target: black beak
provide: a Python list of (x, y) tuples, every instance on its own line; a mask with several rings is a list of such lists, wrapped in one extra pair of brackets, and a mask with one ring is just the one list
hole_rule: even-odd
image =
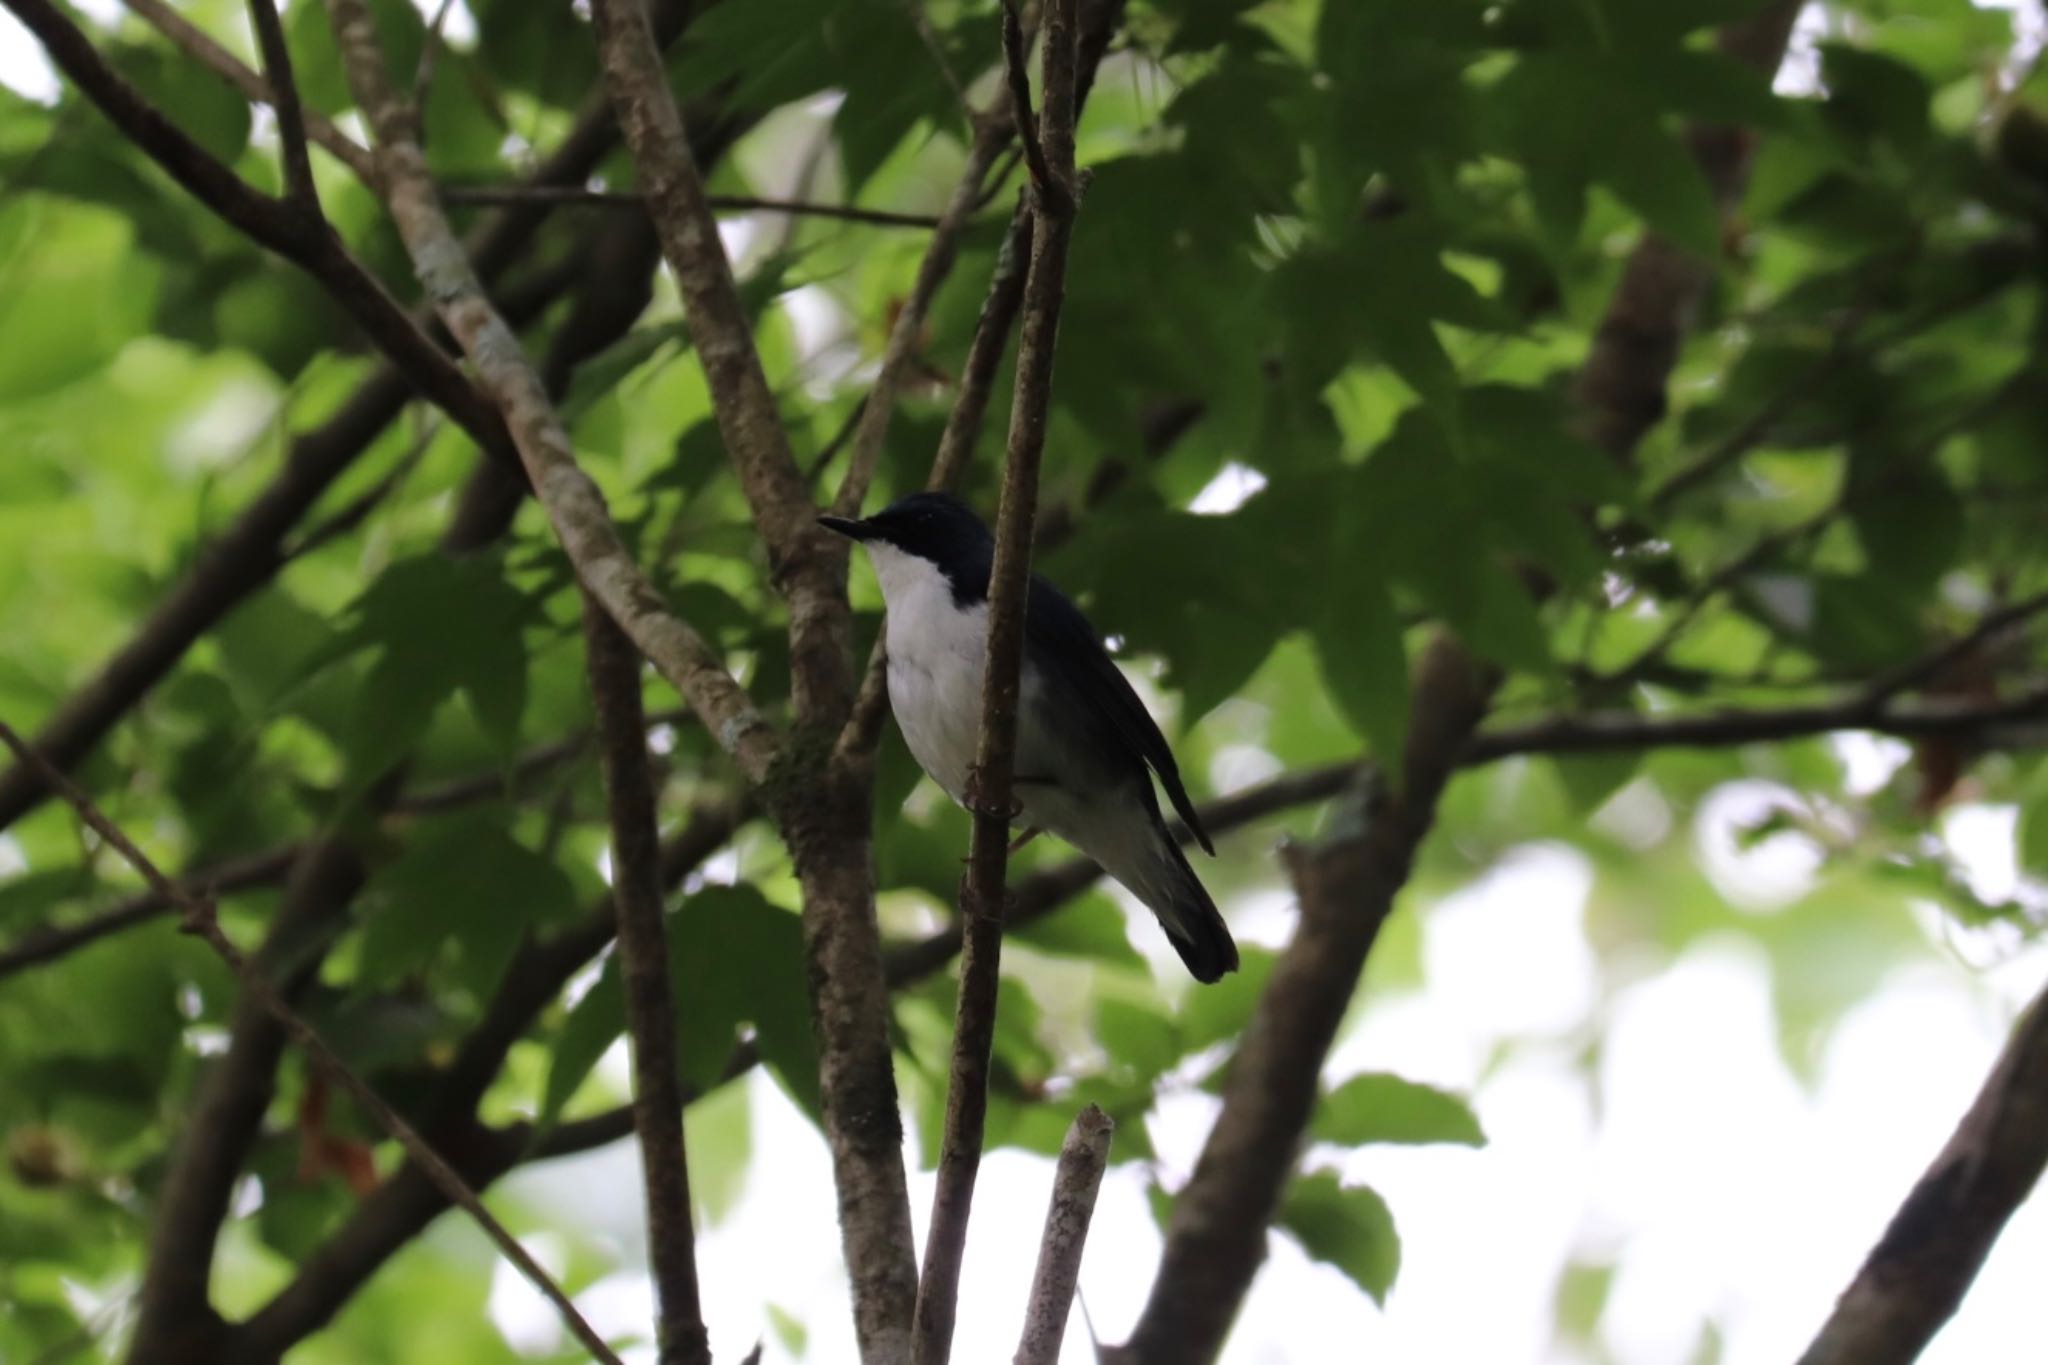
[(819, 525), (858, 542), (867, 540), (871, 534), (866, 522), (830, 515), (822, 515), (817, 518)]

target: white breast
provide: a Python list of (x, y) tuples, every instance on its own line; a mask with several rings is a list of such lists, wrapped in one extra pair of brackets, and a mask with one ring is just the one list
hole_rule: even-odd
[(976, 752), (987, 629), (987, 604), (978, 603), (964, 609), (954, 604), (950, 584), (935, 565), (887, 545), (870, 542), (867, 547), (887, 604), (886, 643), (890, 699), (895, 716), (915, 760), (951, 797), (964, 803), (966, 783)]

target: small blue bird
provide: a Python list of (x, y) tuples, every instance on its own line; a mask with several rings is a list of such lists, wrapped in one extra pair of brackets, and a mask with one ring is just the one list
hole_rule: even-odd
[[(1033, 575), (1028, 593), (1012, 798), (1027, 832), (1049, 831), (1083, 851), (1154, 912), (1193, 977), (1211, 983), (1239, 966), (1237, 948), (1220, 913), (1165, 826), (1152, 783), (1154, 772), (1204, 851), (1214, 852), (1183, 785), (1175, 759), (1155, 723), (1081, 611), (1053, 585)], [(977, 750), (988, 621), (987, 595), (995, 547), (990, 531), (968, 507), (948, 495), (918, 492), (865, 520), (821, 516), (821, 524), (866, 546), (886, 603), (887, 682), (892, 708), (912, 754), (924, 771), (963, 807)]]

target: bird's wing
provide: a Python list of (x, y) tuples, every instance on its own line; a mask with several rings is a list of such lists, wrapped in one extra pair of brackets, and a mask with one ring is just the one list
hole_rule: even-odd
[(1108, 655), (1092, 625), (1073, 602), (1043, 578), (1032, 575), (1026, 618), (1027, 639), (1039, 661), (1052, 661), (1070, 690), (1086, 703), (1101, 741), (1113, 746), (1140, 767), (1147, 764), (1156, 771), (1174, 807), (1206, 852), (1214, 853), (1213, 845), (1201, 824), (1182, 781), (1175, 758), (1161, 732), (1126, 677)]

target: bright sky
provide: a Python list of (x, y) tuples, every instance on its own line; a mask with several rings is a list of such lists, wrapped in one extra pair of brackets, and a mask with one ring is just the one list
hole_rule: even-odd
[[(1616, 1365), (1687, 1365), (1705, 1321), (1723, 1334), (1726, 1365), (1780, 1365), (1795, 1357), (1976, 1090), (2020, 1005), (2048, 978), (2048, 947), (2008, 956), (1929, 921), (1926, 962), (1899, 973), (1842, 1022), (1811, 1091), (1782, 1067), (1762, 961), (1739, 939), (1709, 943), (1628, 987), (1604, 1028), (1600, 1111), (1574, 1060), (1593, 1022), (1596, 966), (1581, 926), (1590, 875), (1570, 850), (1532, 846), (1454, 897), (1425, 909), (1425, 988), (1371, 1004), (1334, 1055), (1329, 1079), (1380, 1069), (1470, 1093), (1491, 1140), (1486, 1149), (1371, 1149), (1348, 1158), (1346, 1176), (1372, 1183), (1389, 1202), (1404, 1240), (1402, 1272), (1384, 1311), (1279, 1237), (1224, 1358), (1232, 1365), (1361, 1360), (1592, 1365), (1553, 1343), (1552, 1291), (1573, 1258), (1619, 1264), (1598, 1339)], [(758, 1075), (744, 1083), (756, 1150), (738, 1206), (698, 1238), (706, 1307), (718, 1358), (735, 1360), (766, 1334), (769, 1361), (787, 1360), (761, 1306), (770, 1300), (808, 1326), (812, 1362), (854, 1359), (826, 1148), (774, 1085)], [(956, 1360), (1005, 1360), (1013, 1352), (1051, 1176), (1049, 1160), (999, 1151), (983, 1165), (966, 1263)], [(1956, 1319), (1923, 1358), (1930, 1365), (2000, 1365), (2040, 1359), (2039, 1270), (2048, 1264), (2048, 1205), (2038, 1200), (2017, 1215)], [(1106, 1340), (1120, 1340), (1140, 1311), (1161, 1244), (1138, 1171), (1124, 1167), (1105, 1181), (1081, 1281), (1087, 1311)], [(636, 1151), (626, 1144), (519, 1174), (508, 1192), (548, 1220), (609, 1234), (629, 1260), (642, 1255)], [(1720, 795), (1700, 840), (1712, 875), (1738, 901), (1781, 899), (1811, 869), (1797, 844), (1775, 839), (1746, 857), (1724, 835), (1764, 794), (1735, 784)], [(2012, 810), (1965, 807), (1946, 818), (1943, 834), (1987, 896), (2014, 885)], [(1186, 1178), (1215, 1106), (1197, 1094), (1169, 1100), (1150, 1124), (1170, 1185)], [(551, 1311), (501, 1264), (491, 1310), (516, 1342), (540, 1351), (561, 1344)], [(630, 1330), (652, 1321), (645, 1276), (622, 1272), (578, 1297), (601, 1329)], [(54, 76), (13, 17), (0, 13), (0, 83), (42, 99), (55, 92)], [(1227, 907), (1249, 939), (1279, 945), (1290, 914), (1271, 896), (1256, 907)], [(1252, 492), (1254, 475), (1229, 471), (1201, 508), (1220, 511)], [(1878, 772), (1898, 757), (1863, 739), (1846, 756)], [(1087, 1326), (1077, 1311), (1064, 1360), (1090, 1361)], [(1489, 1071), (1500, 1044), (1549, 1039)], [(933, 1182), (912, 1178), (921, 1234)], [(434, 1237), (475, 1239), (467, 1225), (444, 1218)], [(112, 16), (116, 0), (80, 0), (88, 15)]]

